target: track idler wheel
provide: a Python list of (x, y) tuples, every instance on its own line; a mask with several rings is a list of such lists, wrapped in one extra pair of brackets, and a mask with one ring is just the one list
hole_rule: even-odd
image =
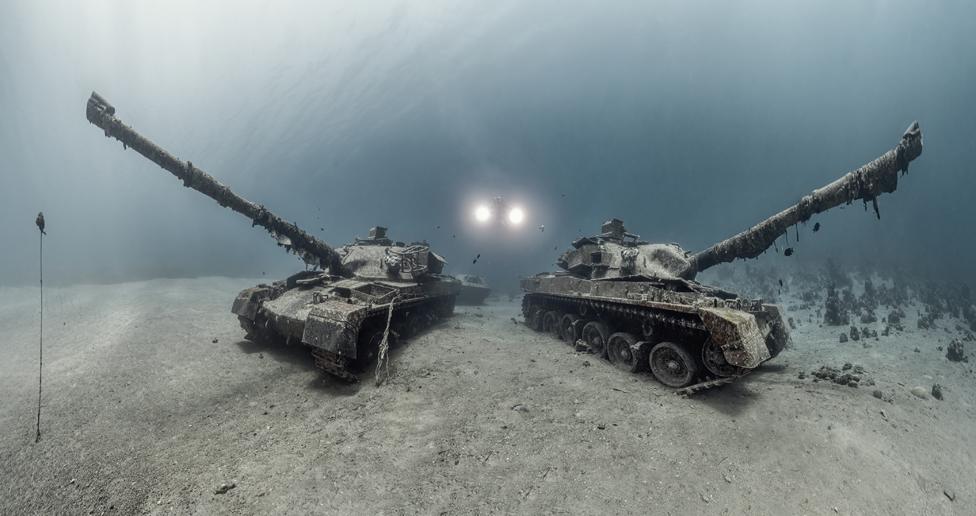
[(571, 346), (574, 345), (578, 338), (579, 327), (578, 322), (581, 318), (574, 314), (564, 314), (560, 321), (560, 335), (561, 339)]
[(651, 349), (648, 361), (651, 371), (657, 380), (669, 387), (678, 388), (690, 385), (698, 375), (699, 368), (694, 356), (685, 349), (677, 344), (669, 342), (660, 342)]
[(598, 321), (590, 321), (583, 327), (582, 331), (581, 338), (593, 354), (602, 358), (606, 356), (607, 342), (609, 338), (609, 330), (606, 324)]
[(631, 334), (624, 332), (619, 332), (611, 335), (607, 342), (607, 354), (609, 361), (619, 369), (630, 372), (637, 372), (644, 368), (647, 361), (647, 355), (649, 347), (648, 343), (644, 342), (640, 342)]
[(559, 339), (559, 323), (561, 318), (561, 314), (553, 309), (544, 313), (542, 317), (542, 331), (549, 333)]

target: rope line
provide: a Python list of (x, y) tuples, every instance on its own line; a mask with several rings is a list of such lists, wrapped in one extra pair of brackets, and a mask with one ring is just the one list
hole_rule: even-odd
[(43, 300), (43, 233), (41, 231), (40, 236), (39, 269), (40, 279), (40, 321), (39, 344), (39, 364), (38, 387), (37, 417), (36, 422), (36, 426), (35, 443), (39, 442), (40, 436), (41, 403), (42, 389), (43, 355), (43, 309), (44, 307)]
[[(381, 385), (385, 379), (389, 378), (389, 363), (388, 354), (389, 344), (388, 339), (394, 307), (399, 300), (399, 295), (389, 302), (388, 316), (382, 339), (379, 348), (375, 377), (377, 386)], [(384, 374), (380, 375), (382, 371)]]

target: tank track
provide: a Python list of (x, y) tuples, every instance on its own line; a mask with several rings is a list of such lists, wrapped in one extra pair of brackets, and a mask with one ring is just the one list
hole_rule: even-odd
[(347, 382), (352, 383), (359, 381), (359, 376), (352, 372), (349, 367), (349, 360), (345, 357), (340, 356), (322, 349), (313, 348), (311, 352), (316, 367), (330, 375)]
[[(696, 317), (680, 314), (659, 311), (637, 306), (609, 302), (597, 300), (536, 294), (523, 296), (523, 314), (526, 318), (530, 317), (528, 311), (533, 300), (541, 300), (545, 301), (534, 305), (546, 309), (560, 309), (566, 313), (576, 313), (586, 317), (593, 313), (600, 314), (609, 314), (613, 316), (631, 319), (636, 322), (647, 320), (653, 321), (660, 326), (685, 331), (689, 330), (706, 331), (704, 324)], [(576, 310), (566, 310), (571, 307)], [(582, 311), (579, 307), (585, 307)]]
[[(665, 335), (678, 342), (696, 342), (689, 348), (699, 345), (707, 336), (707, 331), (701, 320), (695, 315), (676, 312), (669, 312), (636, 305), (575, 297), (546, 294), (530, 294), (523, 296), (522, 309), (527, 325), (537, 331), (543, 330), (530, 319), (549, 310), (555, 310), (563, 314), (575, 314), (585, 319), (603, 322), (611, 328), (610, 332), (621, 331), (615, 328), (622, 326), (627, 327), (639, 338), (644, 338), (641, 332), (632, 330), (645, 328), (649, 326), (655, 335)], [(676, 389), (676, 394), (689, 395), (734, 382), (749, 371), (743, 370), (731, 376), (717, 376), (706, 371), (701, 372), (696, 382)], [(577, 347), (586, 345), (577, 339)]]
[(676, 390), (676, 394), (690, 395), (716, 387), (731, 383), (744, 375), (739, 375), (737, 376), (724, 377), (713, 380), (701, 382), (682, 388)]
[(627, 317), (644, 320), (651, 320), (663, 326), (688, 330), (694, 330), (705, 331), (705, 327), (699, 319), (687, 316), (657, 311), (641, 307), (623, 304), (592, 300), (578, 300), (579, 304), (588, 306), (598, 313), (604, 313), (613, 314), (619, 317)]

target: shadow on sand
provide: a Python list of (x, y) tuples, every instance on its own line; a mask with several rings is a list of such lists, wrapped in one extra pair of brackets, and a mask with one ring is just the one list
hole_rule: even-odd
[(316, 376), (308, 382), (307, 386), (310, 391), (322, 392), (336, 396), (350, 396), (355, 394), (360, 390), (361, 382), (349, 383), (329, 375), (318, 369), (315, 365), (309, 348), (303, 345), (271, 345), (256, 343), (242, 339), (235, 344), (244, 352), (249, 355), (259, 353), (271, 360), (276, 362), (293, 366), (299, 369), (317, 372)]
[(719, 412), (728, 416), (737, 416), (750, 407), (760, 396), (755, 390), (750, 388), (747, 384), (747, 380), (744, 379), (721, 387), (696, 394), (693, 398), (694, 399), (714, 409)]
[(786, 370), (787, 366), (783, 364), (770, 364), (766, 363), (749, 374), (730, 384), (696, 394), (693, 398), (724, 414), (731, 416), (737, 416), (747, 409), (763, 396), (758, 388), (768, 383)]

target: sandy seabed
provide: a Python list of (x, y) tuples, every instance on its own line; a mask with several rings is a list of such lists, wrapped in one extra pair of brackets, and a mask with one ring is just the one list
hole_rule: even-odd
[[(936, 328), (841, 344), (837, 328), (821, 328), (810, 310), (789, 312), (799, 323), (790, 349), (739, 382), (689, 398), (678, 396), (646, 375), (632, 375), (522, 326), (518, 301), (497, 301), (482, 307), (459, 307), (455, 317), (393, 352), (392, 381), (378, 387), (369, 379), (351, 387), (322, 376), (302, 347), (269, 348), (247, 343), (229, 306), (237, 291), (259, 281), (223, 277), (48, 288), (45, 292), (45, 375), (41, 442), (33, 443), (37, 391), (38, 303), (37, 288), (0, 288), (0, 514), (215, 513), (468, 514), (472, 513), (839, 514), (975, 514), (976, 508), (976, 379), (972, 363), (950, 363), (941, 350), (954, 336), (954, 320), (939, 320)], [(826, 365), (840, 368), (846, 361), (863, 367), (876, 386), (849, 387), (797, 377)], [(918, 399), (909, 389), (941, 383), (946, 399)], [(891, 401), (874, 398), (872, 390), (881, 389)], [(915, 328), (912, 309), (905, 327)]]

